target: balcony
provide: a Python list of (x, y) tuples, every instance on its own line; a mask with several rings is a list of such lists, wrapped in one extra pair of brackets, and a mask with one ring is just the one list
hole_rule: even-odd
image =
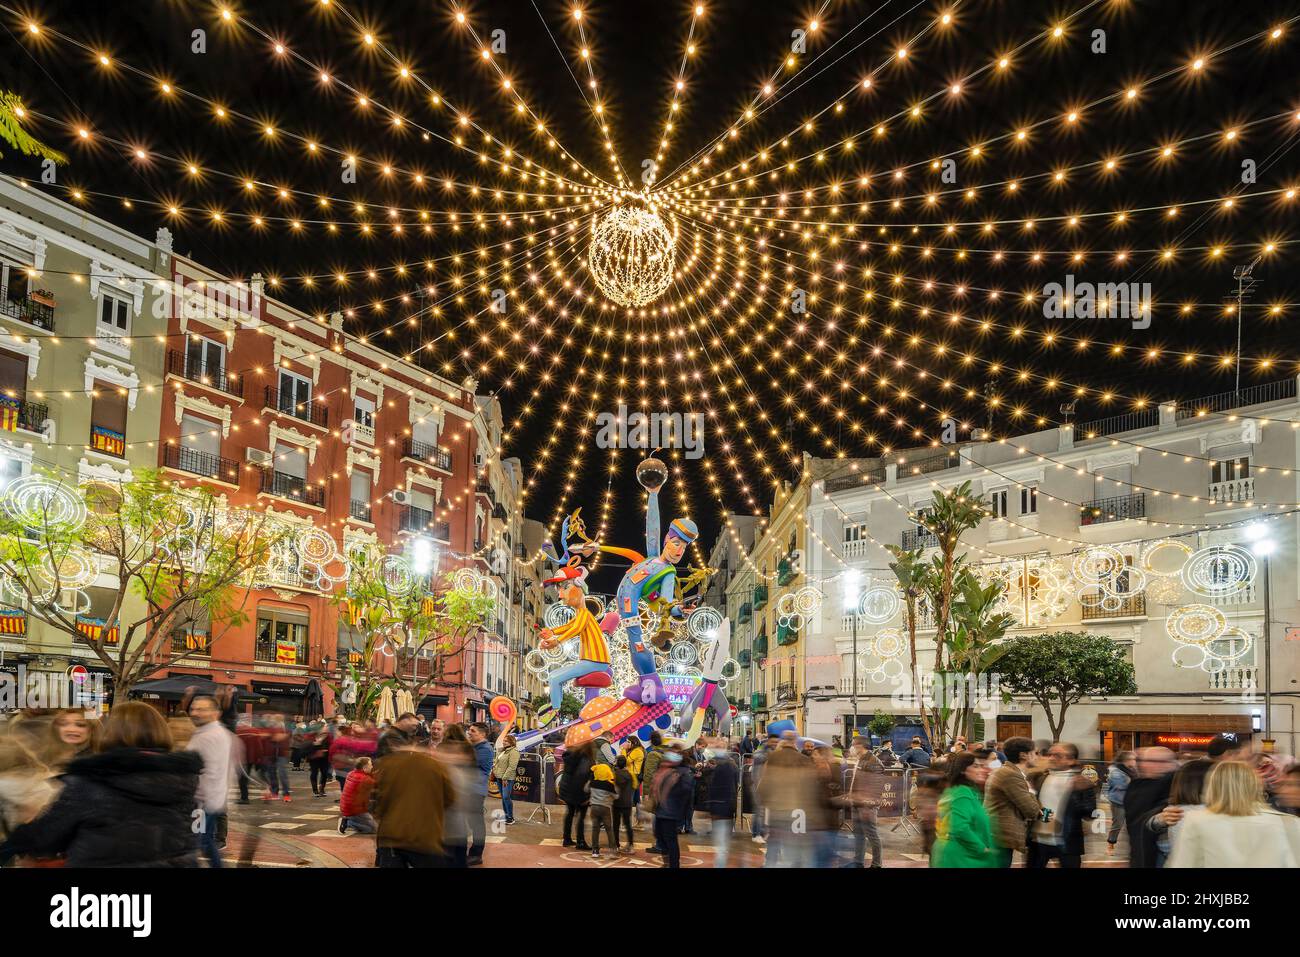
[(874, 543), (868, 539), (858, 539), (856, 540), (845, 540), (842, 544), (841, 549), (842, 557), (848, 559), (860, 559), (868, 556), (869, 550)]
[(349, 516), (354, 519), (368, 523), (372, 522), (372, 507), (370, 502), (364, 501), (350, 500), (349, 505)]
[(1254, 477), (1245, 477), (1209, 484), (1207, 496), (1212, 504), (1244, 503), (1254, 501)]
[(88, 643), (97, 641), (102, 646), (117, 645), (120, 639), (119, 626), (115, 624), (109, 626), (105, 619), (84, 615), (77, 615), (74, 623), (81, 640)]
[(47, 405), (0, 395), (0, 427), (7, 431), (22, 430), (43, 435), (43, 426), (49, 415)]
[(491, 511), (492, 517), (500, 521), (505, 522), (508, 518), (508, 513), (504, 505), (499, 502), (494, 502)]
[(211, 640), (207, 634), (177, 631), (172, 633), (171, 644), (171, 650), (173, 654), (194, 657), (207, 658), (211, 656)]
[(1147, 615), (1145, 595), (1137, 595), (1120, 600), (1118, 607), (1111, 609), (1106, 608), (1100, 605), (1083, 605), (1081, 617), (1082, 621), (1106, 620), (1143, 617)]
[(1259, 685), (1259, 668), (1252, 666), (1230, 666), (1221, 671), (1208, 674), (1209, 689), (1213, 691), (1226, 690), (1236, 691), (1257, 689)]
[(798, 576), (799, 572), (794, 561), (789, 556), (785, 556), (778, 561), (777, 570), (777, 584), (781, 586), (785, 586), (789, 584)]
[(1297, 378), (1291, 378), (1253, 386), (1244, 389), (1178, 402), (1176, 409), (1176, 420), (1180, 422), (1209, 415), (1217, 412), (1297, 398)]
[(404, 506), (399, 513), (399, 530), (412, 533), (423, 534), (428, 532), (433, 518), (432, 511), (412, 506)]
[(0, 314), (4, 315), (48, 332), (54, 332), (54, 304), (29, 295), (18, 300), (6, 299), (0, 303)]
[(928, 529), (912, 529), (903, 532), (901, 536), (901, 545), (904, 550), (911, 550), (919, 548), (927, 548), (938, 547), (939, 543), (937, 536)]
[(753, 656), (749, 649), (741, 649), (737, 655), (737, 661), (742, 668), (747, 668), (751, 666)]
[(450, 452), (439, 447), (433, 443), (407, 438), (403, 443), (402, 457), (411, 459), (429, 464), (441, 470), (449, 472), (452, 470), (452, 457)]
[(284, 665), (306, 666), (308, 663), (306, 646), (290, 642), (279, 642), (272, 640), (259, 639), (255, 643), (254, 662)]
[(92, 424), (90, 438), (90, 448), (98, 452), (120, 458), (125, 458), (125, 435), (115, 430)]
[(765, 633), (761, 633), (754, 638), (752, 645), (752, 649), (754, 657), (765, 657), (768, 652), (768, 637)]
[(776, 701), (779, 703), (795, 701), (798, 697), (798, 692), (796, 684), (792, 682), (786, 682), (778, 685), (776, 689)]
[(754, 611), (760, 610), (766, 606), (768, 597), (768, 588), (764, 585), (760, 585), (754, 587), (752, 599), (752, 607)]
[(755, 712), (763, 711), (767, 711), (767, 693), (757, 692), (751, 695), (750, 704), (751, 702), (751, 710)]
[[(860, 671), (857, 680), (857, 694), (861, 695), (872, 693), (879, 690), (879, 685), (872, 687), (872, 679)], [(852, 675), (840, 676), (838, 687), (839, 693), (843, 695), (854, 695), (854, 681)]]
[(314, 402), (296, 403), (293, 397), (267, 385), (264, 389), (264, 408), (270, 409), (322, 428), (328, 428), (328, 409), (322, 405)]
[(957, 467), (959, 463), (959, 456), (956, 451), (944, 450), (923, 453), (907, 457), (906, 461), (898, 465), (898, 476), (900, 480), (911, 477), (933, 473)]
[(740, 606), (738, 611), (736, 620), (738, 625), (743, 625), (749, 623), (752, 619), (752, 607), (750, 603), (745, 603)]
[(226, 374), (224, 368), (210, 368), (193, 356), (178, 350), (172, 350), (167, 353), (166, 362), (166, 373), (222, 392), (237, 398), (242, 398), (241, 392), (236, 382)]
[(783, 625), (779, 625), (776, 635), (776, 644), (783, 646), (795, 645), (799, 639), (799, 630), (795, 628)]
[(373, 446), (375, 437), (375, 430), (373, 425), (367, 425), (354, 421), (353, 426), (353, 434), (357, 440)]
[(1145, 493), (1135, 493), (1129, 495), (1112, 497), (1093, 501), (1083, 504), (1080, 508), (1080, 526), (1090, 526), (1145, 517)]
[(1227, 595), (1208, 597), (1203, 600), (1209, 604), (1219, 607), (1233, 607), (1252, 604), (1256, 601), (1257, 596), (1255, 583), (1251, 583), (1238, 591)]
[(823, 491), (828, 494), (861, 488), (868, 486), (882, 484), (886, 478), (885, 467), (882, 463), (865, 469), (858, 473), (833, 479), (829, 479), (824, 482)]
[(1117, 415), (1076, 425), (1074, 433), (1076, 443), (1099, 439), (1115, 434), (1149, 428), (1156, 428), (1159, 424), (1159, 407)]
[(323, 488), (311, 486), (302, 478), (265, 468), (262, 473), (260, 492), (297, 502), (309, 506), (323, 509), (325, 505), (325, 492)]
[(170, 468), (238, 485), (240, 479), (240, 464), (236, 461), (197, 449), (181, 445), (167, 445), (164, 450), (164, 466)]

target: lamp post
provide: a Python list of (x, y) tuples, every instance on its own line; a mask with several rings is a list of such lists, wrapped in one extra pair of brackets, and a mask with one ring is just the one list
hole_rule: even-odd
[(1276, 542), (1271, 536), (1268, 528), (1263, 522), (1255, 521), (1245, 526), (1244, 531), (1247, 538), (1251, 543), (1252, 552), (1262, 559), (1263, 589), (1264, 699), (1263, 732), (1267, 750), (1272, 741), (1271, 726), (1271, 602), (1270, 557), (1276, 547)]
[(852, 713), (852, 727), (846, 732), (844, 744), (846, 748), (852, 744), (853, 738), (857, 732), (858, 708), (858, 635), (857, 618), (861, 573), (855, 569), (848, 569), (844, 575), (844, 591), (843, 598), (845, 610), (852, 616), (852, 687), (851, 691)]

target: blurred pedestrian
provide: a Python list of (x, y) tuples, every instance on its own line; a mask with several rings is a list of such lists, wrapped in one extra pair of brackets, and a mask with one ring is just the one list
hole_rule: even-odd
[(0, 862), (16, 854), (43, 857), (62, 855), (70, 867), (196, 867), (197, 851), (192, 824), (195, 819), (195, 797), (203, 760), (196, 752), (172, 751), (173, 741), (165, 721), (154, 708), (137, 701), (115, 706), (103, 725), (96, 752), (72, 759), (65, 771), (60, 794), (37, 818), (14, 829), (0, 849)]
[[(640, 776), (641, 783), (639, 812), (649, 818), (653, 826), (656, 795), (653, 786), (654, 779), (665, 752), (660, 733), (656, 730), (652, 730), (649, 739), (650, 746), (646, 751)], [(656, 838), (651, 847), (647, 849), (647, 853), (663, 853)]]
[(1036, 747), (1030, 738), (1012, 737), (1005, 742), (1006, 761), (991, 773), (985, 785), (984, 804), (990, 818), (994, 840), (999, 852), (998, 866), (1010, 868), (1015, 851), (1027, 854), (1027, 833), (1030, 826), (1041, 817), (1042, 808), (1031, 786), (1025, 770), (1029, 756)]
[(1048, 769), (1029, 772), (1029, 782), (1035, 788), (1042, 813), (1029, 832), (1028, 867), (1045, 868), (1050, 860), (1057, 859), (1062, 868), (1081, 868), (1084, 840), (1084, 821), (1090, 820), (1096, 809), (1096, 789), (1093, 782), (1081, 774), (1078, 764), (1078, 748), (1069, 742), (1055, 742), (1048, 751), (1049, 765)]
[(1209, 772), (1216, 762), (1207, 758), (1190, 760), (1181, 766), (1173, 775), (1168, 802), (1161, 807), (1147, 813), (1143, 827), (1155, 835), (1156, 854), (1155, 867), (1165, 866), (1177, 833), (1179, 825), (1188, 811), (1204, 809), (1205, 805), (1203, 798), (1205, 782)]
[[(367, 756), (356, 758), (356, 765), (347, 777), (340, 800), (340, 819), (338, 827), (339, 834), (346, 834), (347, 829), (351, 827), (360, 833), (375, 833), (377, 829), (375, 820), (369, 809), (375, 782), (373, 759)], [(415, 746), (413, 742), (407, 748), (412, 750)]]
[(641, 799), (641, 783), (643, 776), (643, 767), (646, 756), (646, 752), (639, 737), (633, 734), (626, 741), (626, 768), (632, 779), (633, 791), (631, 797), (631, 826), (635, 828), (639, 827), (638, 810)]
[(1129, 839), (1130, 867), (1156, 867), (1157, 851), (1154, 834), (1144, 826), (1146, 816), (1167, 803), (1177, 765), (1174, 753), (1170, 749), (1162, 747), (1144, 747), (1135, 751), (1135, 775), (1130, 781), (1124, 797), (1125, 826)]
[(6, 732), (0, 736), (0, 842), (4, 841), (15, 828), (32, 820), (39, 815), (58, 793), (59, 788), (52, 771), (16, 736)]
[(593, 858), (600, 858), (600, 831), (604, 830), (612, 852), (617, 856), (620, 852), (618, 841), (613, 832), (613, 808), (617, 795), (614, 767), (602, 761), (594, 761), (591, 765), (588, 774), (587, 788), (590, 802), (589, 812), (591, 823), (591, 846)]
[(585, 821), (590, 804), (589, 783), (594, 751), (593, 742), (589, 741), (581, 745), (566, 749), (563, 756), (563, 769), (559, 789), (559, 796), (566, 806), (563, 824), (563, 847), (573, 847), (579, 851), (591, 849), (585, 838)]
[(279, 797), (286, 803), (291, 802), (291, 791), (288, 772), (290, 743), (291, 738), (282, 715), (275, 714), (269, 717), (267, 726), (268, 730), (263, 752), (264, 770), (268, 788), (263, 795), (263, 801), (269, 801)]
[(99, 723), (86, 718), (84, 711), (79, 709), (63, 709), (56, 712), (51, 718), (45, 747), (39, 757), (45, 766), (57, 772), (62, 770), (76, 757), (94, 752)]
[(448, 866), (455, 868), (468, 868), (468, 845), (471, 839), (470, 817), (474, 808), (482, 805), (473, 793), (478, 775), (476, 753), (464, 726), (457, 722), (445, 727), (441, 744), (436, 754), (442, 759), (457, 797), (445, 819), (444, 840)]
[(1124, 802), (1128, 786), (1134, 775), (1132, 751), (1122, 751), (1117, 754), (1108, 771), (1103, 793), (1109, 805), (1111, 822), (1107, 835), (1107, 855), (1114, 855), (1118, 837), (1125, 825)]
[[(377, 823), (376, 841), (377, 845), (376, 866), (388, 868), (436, 868), (449, 866), (445, 826), (455, 804), (457, 795), (451, 776), (443, 761), (424, 750), (413, 746), (392, 751), (376, 766), (370, 803)], [(461, 844), (463, 854), (464, 840), (462, 835)]]
[(1172, 868), (1300, 868), (1300, 820), (1270, 808), (1265, 801), (1260, 781), (1248, 764), (1235, 761), (1216, 762), (1204, 782), (1204, 810), (1191, 810), (1180, 821), (1167, 866)]
[(878, 829), (878, 809), (883, 794), (885, 771), (878, 757), (870, 749), (865, 738), (855, 737), (850, 749), (851, 770), (841, 803), (848, 808), (854, 837), (853, 852), (848, 867), (864, 868), (867, 846), (871, 849), (871, 868), (883, 868), (883, 846)]
[(931, 754), (924, 748), (922, 738), (918, 736), (913, 736), (910, 746), (900, 757), (903, 764), (909, 767), (929, 767), (931, 763)]
[(765, 810), (768, 844), (764, 867), (808, 867), (811, 862), (810, 811), (817, 807), (820, 800), (813, 762), (798, 749), (794, 732), (788, 732), (780, 738), (780, 743), (765, 762), (758, 787), (760, 803)]
[(834, 865), (838, 857), (837, 843), (844, 812), (841, 800), (844, 788), (843, 760), (828, 746), (819, 742), (810, 755), (814, 772), (814, 784), (817, 801), (809, 815), (809, 825), (813, 866), (820, 868), (828, 868)]
[(196, 793), (196, 802), (202, 813), (201, 849), (212, 868), (221, 868), (223, 864), (219, 844), (225, 832), (224, 823), (228, 810), (229, 788), (237, 767), (238, 741), (220, 721), (221, 707), (216, 699), (207, 695), (196, 695), (190, 702), (190, 716), (195, 728), (186, 745), (186, 750), (197, 753), (203, 761)]
[(706, 751), (705, 755), (710, 767), (706, 794), (702, 805), (710, 817), (710, 832), (715, 854), (715, 868), (727, 868), (729, 859), (729, 849), (733, 832), (737, 805), (738, 781), (739, 773), (736, 763), (727, 752)]
[(683, 749), (674, 748), (663, 751), (663, 759), (652, 783), (655, 793), (655, 831), (656, 845), (662, 848), (665, 867), (675, 869), (680, 867), (679, 831), (694, 787), (694, 776), (684, 764), (685, 755)]
[(320, 722), (314, 731), (310, 732), (305, 747), (305, 752), (309, 767), (310, 781), (314, 795), (322, 797), (326, 796), (326, 787), (331, 775), (329, 753), (332, 738), (328, 724)]
[(958, 751), (951, 754), (948, 761), (944, 790), (938, 804), (936, 835), (931, 854), (931, 866), (938, 868), (992, 868), (998, 866), (1000, 856), (993, 842), (991, 822), (983, 803), (982, 792), (989, 771), (971, 753)]
[(418, 716), (411, 712), (406, 712), (399, 716), (394, 723), (379, 736), (376, 745), (375, 756), (376, 760), (381, 759), (390, 752), (399, 748), (405, 748), (418, 743), (416, 732), (419, 722)]

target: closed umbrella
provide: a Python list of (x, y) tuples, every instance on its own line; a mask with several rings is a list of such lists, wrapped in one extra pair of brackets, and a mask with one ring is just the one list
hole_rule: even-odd
[(323, 717), (323, 690), (317, 678), (311, 678), (307, 684), (305, 692), (304, 711), (304, 717), (309, 721)]
[(378, 705), (377, 720), (380, 722), (387, 721), (391, 723), (396, 717), (394, 698), (392, 688), (384, 687), (381, 692)]

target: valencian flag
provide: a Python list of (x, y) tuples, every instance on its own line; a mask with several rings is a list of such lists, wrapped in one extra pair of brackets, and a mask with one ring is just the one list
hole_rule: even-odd
[(0, 429), (13, 432), (17, 429), (21, 407), (18, 401), (8, 397), (0, 396)]
[(283, 641), (276, 641), (276, 662), (282, 664), (297, 664), (297, 646), (293, 642)]
[(102, 639), (102, 643), (108, 645), (117, 644), (119, 637), (119, 628), (115, 625), (105, 631), (106, 622), (102, 619), (79, 616), (76, 621), (76, 627), (79, 633), (92, 641)]
[(15, 635), (22, 636), (26, 635), (26, 615), (22, 610), (14, 609), (0, 609), (0, 635)]

